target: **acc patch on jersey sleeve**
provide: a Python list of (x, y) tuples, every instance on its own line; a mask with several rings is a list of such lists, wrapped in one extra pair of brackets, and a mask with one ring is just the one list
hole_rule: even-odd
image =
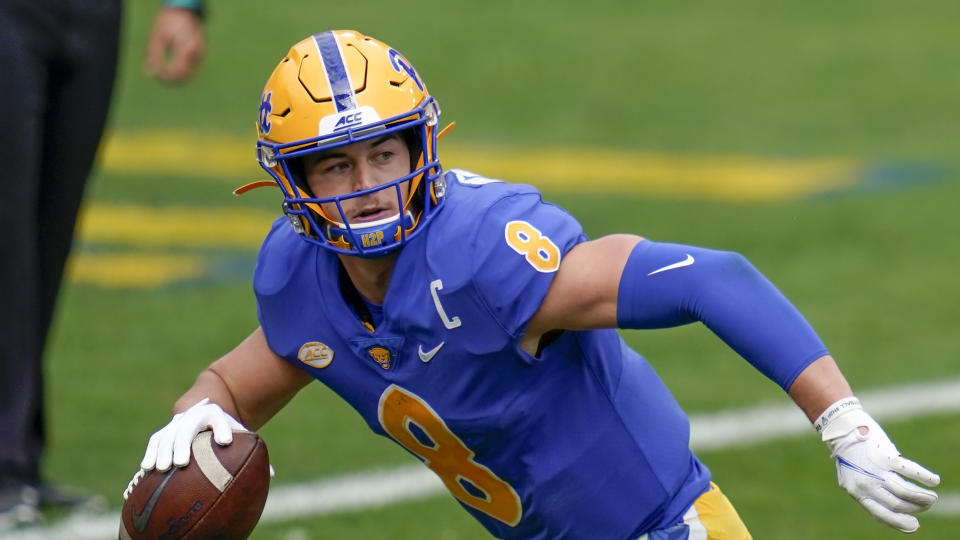
[(563, 209), (543, 201), (539, 193), (532, 190), (509, 195), (492, 204), (484, 215), (472, 243), (474, 281), (476, 288), (494, 317), (509, 334), (517, 336), (540, 305), (566, 252), (575, 245), (586, 239), (578, 222)]

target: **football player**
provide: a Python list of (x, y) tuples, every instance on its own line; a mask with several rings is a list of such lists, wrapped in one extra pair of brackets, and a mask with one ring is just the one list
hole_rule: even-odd
[(353, 31), (327, 31), (295, 43), (267, 81), (259, 106), (259, 161), (282, 192), (284, 213), (263, 242), (254, 276), (260, 326), (235, 349), (210, 365), (175, 405), (173, 420), (150, 438), (141, 469), (163, 469), (188, 464), (193, 436), (211, 425), (217, 442), (229, 444), (232, 429), (258, 429), (307, 383), (317, 378), (351, 404), (377, 433), (395, 440), (431, 468), (468, 512), (499, 538), (663, 539), (744, 539), (750, 532), (689, 447), (689, 419), (645, 360), (625, 345), (615, 328), (663, 328), (700, 320), (755, 367), (786, 390), (814, 424), (836, 463), (840, 484), (876, 518), (907, 533), (919, 528), (914, 514), (932, 506), (938, 495), (906, 479), (936, 487), (939, 476), (904, 458), (858, 402), (821, 340), (790, 302), (743, 257), (734, 253), (660, 242), (624, 233), (590, 240), (567, 211), (543, 201), (535, 188), (441, 167), (438, 156), (440, 108), (411, 62), (391, 46)]

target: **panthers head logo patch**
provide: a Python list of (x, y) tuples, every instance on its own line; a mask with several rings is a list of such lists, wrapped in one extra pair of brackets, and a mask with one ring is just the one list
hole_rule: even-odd
[(390, 368), (392, 363), (392, 360), (390, 351), (384, 347), (376, 346), (377, 347), (372, 347), (367, 351), (369, 356), (382, 368), (386, 370)]

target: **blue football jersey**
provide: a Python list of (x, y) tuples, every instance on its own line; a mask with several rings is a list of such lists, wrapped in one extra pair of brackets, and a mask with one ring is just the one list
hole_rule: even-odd
[(564, 331), (535, 357), (518, 348), (526, 325), (543, 300), (564, 253), (586, 239), (579, 224), (562, 208), (543, 202), (535, 188), (486, 179), (459, 169), (445, 172), (447, 186), (445, 206), (423, 232), (399, 251), (378, 324), (371, 332), (343, 294), (338, 256), (300, 239), (284, 217), (277, 220), (262, 247), (254, 277), (260, 323), (272, 350), (330, 387), (357, 410), (375, 432), (391, 438), (422, 459), (471, 513), (496, 537), (523, 539), (624, 539), (677, 523), (694, 500), (709, 488), (709, 472), (689, 450), (689, 420), (647, 362), (623, 343), (616, 330)]

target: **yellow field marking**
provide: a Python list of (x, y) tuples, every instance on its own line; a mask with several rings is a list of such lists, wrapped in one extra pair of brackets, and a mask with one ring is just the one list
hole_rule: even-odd
[[(767, 202), (791, 200), (855, 184), (865, 164), (858, 160), (846, 158), (763, 158), (744, 156), (663, 154), (637, 151), (576, 147), (531, 147), (468, 145), (454, 142), (442, 145), (441, 154), (444, 167), (464, 168), (488, 177), (533, 184), (547, 191), (562, 192), (589, 192), (656, 196), (736, 202)], [(123, 174), (164, 174), (192, 178), (228, 179), (238, 183), (268, 176), (256, 165), (253, 136), (179, 131), (146, 131), (113, 134), (107, 137), (101, 150), (101, 165), (105, 171)]]
[(123, 174), (149, 174), (238, 179), (250, 176), (266, 176), (255, 160), (255, 137), (221, 133), (201, 133), (171, 130), (152, 130), (139, 132), (110, 133), (105, 137), (100, 149), (100, 164), (105, 171)]
[(533, 149), (522, 151), (512, 148), (471, 148), (454, 147), (444, 151), (445, 163), (465, 164), (464, 168), (489, 177), (534, 184), (553, 191), (614, 193), (636, 195), (651, 195), (688, 199), (718, 200), (728, 202), (766, 202), (791, 200), (854, 184), (862, 163), (849, 159), (780, 159), (737, 156), (684, 156), (600, 149), (570, 148)]
[(77, 252), (71, 256), (66, 270), (68, 279), (73, 282), (108, 287), (146, 288), (160, 286), (171, 282), (193, 279), (202, 276), (206, 268), (203, 256), (185, 256), (181, 255), (124, 253), (100, 254)]
[(280, 216), (280, 212), (270, 212), (246, 208), (240, 209), (229, 209), (214, 207), (190, 207), (178, 206), (157, 208), (146, 205), (127, 205), (92, 203), (81, 213), (78, 225), (79, 236), (85, 241), (143, 247), (203, 247), (236, 248), (255, 250), (260, 246), (273, 220)]
[[(257, 249), (279, 213), (250, 209), (199, 208), (178, 206), (158, 208), (145, 205), (129, 205), (90, 203), (81, 213), (78, 224), (78, 234), (83, 242), (141, 248), (231, 248), (253, 251)], [(73, 282), (108, 287), (148, 288), (201, 277), (205, 271), (209, 257), (205, 255), (176, 255), (157, 253), (129, 253), (95, 254), (83, 251), (73, 253), (68, 270), (68, 278)]]
[[(442, 147), (443, 165), (468, 169), (488, 177), (533, 184), (547, 191), (576, 193), (589, 192), (742, 202), (767, 202), (791, 200), (854, 184), (866, 164), (849, 158), (759, 158), (743, 156), (672, 155), (624, 150), (544, 147), (470, 146), (453, 143)], [(82, 212), (78, 233), (84, 241), (112, 246), (257, 249), (278, 213), (244, 208), (124, 205), (93, 202)], [(253, 137), (213, 133), (195, 133), (174, 130), (115, 133), (105, 139), (99, 160), (104, 171), (127, 176), (150, 174), (229, 182), (231, 188), (251, 180), (268, 177), (255, 163)], [(149, 287), (203, 275), (204, 265), (202, 257), (155, 254), (130, 254), (98, 255), (79, 253), (72, 262), (70, 274), (72, 280), (106, 286)]]

